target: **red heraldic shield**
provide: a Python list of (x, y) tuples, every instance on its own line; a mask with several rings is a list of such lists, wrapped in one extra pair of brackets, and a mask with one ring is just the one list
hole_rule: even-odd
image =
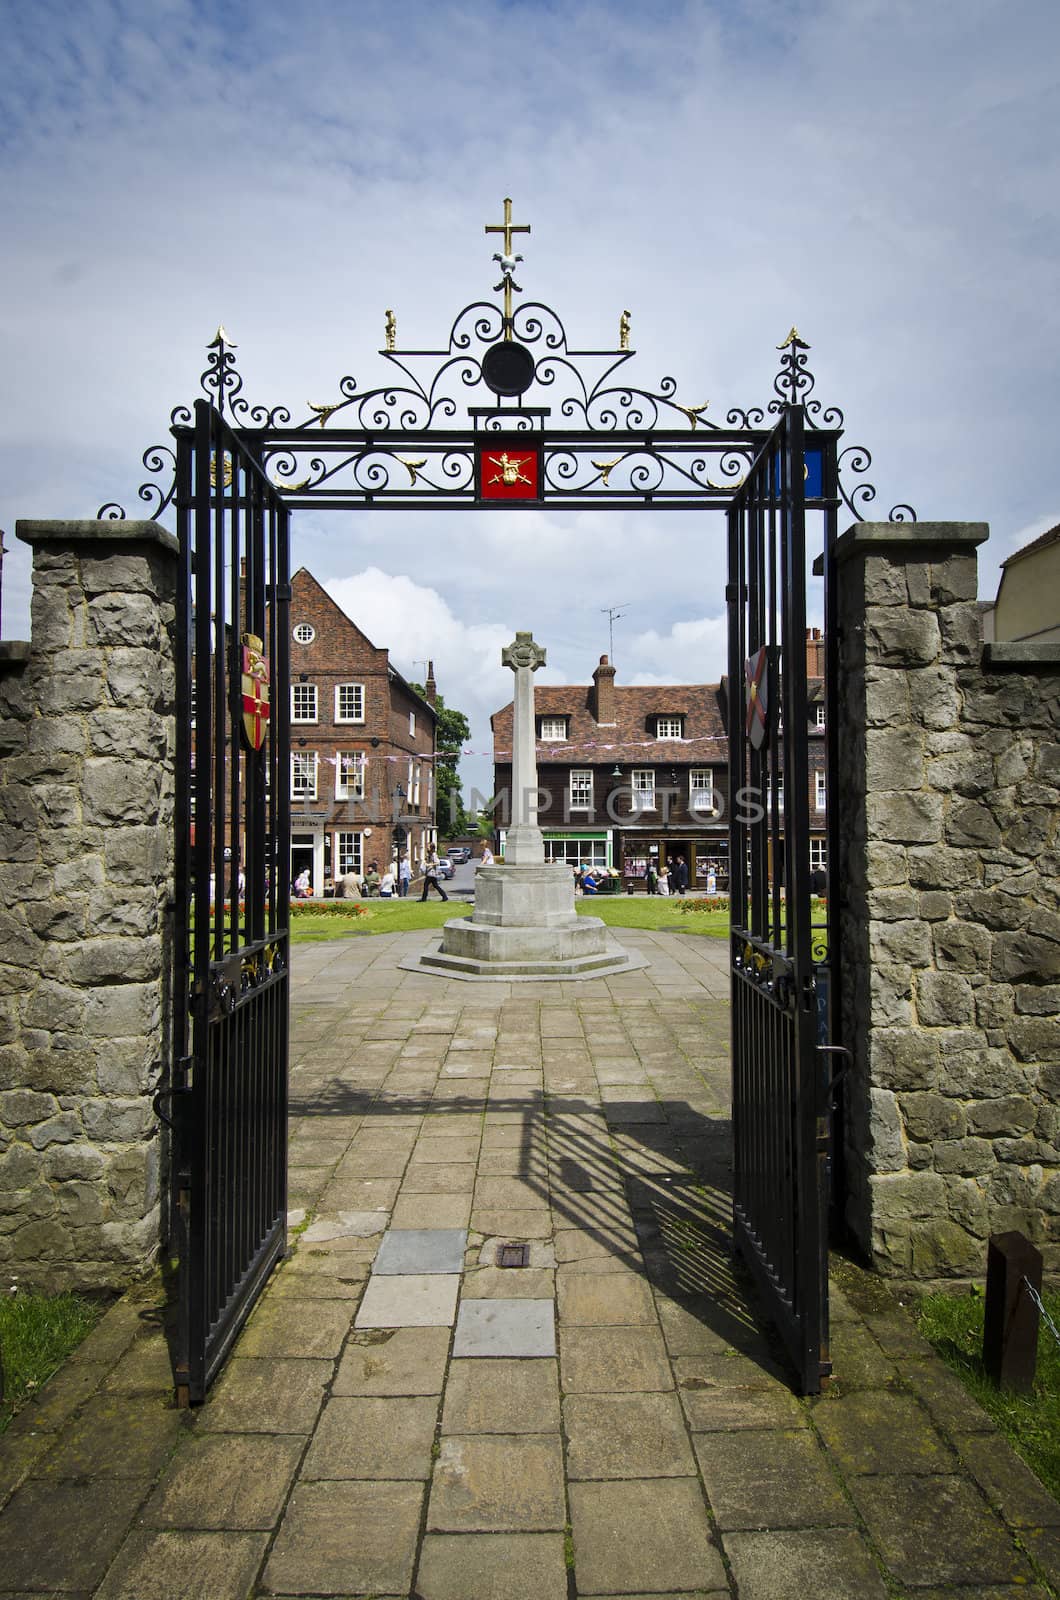
[(246, 632), (242, 637), (242, 676), (241, 681), (244, 734), (251, 749), (258, 752), (264, 744), (270, 715), (268, 667), (263, 656), (263, 640)]
[(756, 750), (760, 749), (766, 738), (768, 727), (769, 700), (768, 648), (764, 646), (745, 662), (746, 733), (752, 747)]
[(539, 448), (532, 445), (528, 447), (509, 436), (497, 436), (495, 442), (477, 447), (478, 499), (487, 501), (540, 500), (541, 465)]

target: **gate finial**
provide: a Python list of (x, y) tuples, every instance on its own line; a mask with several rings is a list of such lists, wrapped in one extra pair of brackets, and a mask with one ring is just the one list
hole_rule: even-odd
[(504, 237), (503, 251), (495, 253), (492, 259), (498, 262), (502, 269), (502, 282), (495, 286), (495, 291), (504, 289), (504, 340), (512, 340), (512, 289), (522, 293), (520, 286), (513, 281), (514, 268), (523, 257), (512, 252), (512, 233), (531, 233), (531, 225), (515, 225), (511, 220), (512, 200), (506, 196), (504, 200), (504, 222), (498, 225), (485, 225), (484, 231), (488, 234), (501, 233)]

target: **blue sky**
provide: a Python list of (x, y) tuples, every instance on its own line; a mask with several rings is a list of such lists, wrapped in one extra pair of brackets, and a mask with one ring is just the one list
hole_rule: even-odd
[[(845, 409), (848, 441), (869, 446), (882, 509), (910, 500), (922, 518), (988, 520), (993, 533), (981, 556), (981, 593), (993, 594), (1002, 557), (1060, 518), (1055, 446), (1060, 160), (1052, 115), (1060, 72), (1060, 8), (1046, 0), (733, 0), (726, 4), (342, 3), (198, 5), (181, 0), (8, 6), (0, 74), (0, 162), (5, 206), (0, 522), (7, 531), (3, 634), (26, 635), (29, 556), (13, 537), (17, 517), (88, 516), (110, 498), (135, 511), (142, 450), (165, 437), (171, 406), (192, 398), (218, 321), (233, 335), (250, 398), (295, 407), (333, 395), (342, 374), (380, 383), (383, 309), (397, 309), (401, 345), (440, 344), (455, 313), (496, 282), (483, 223), (497, 221), (505, 193), (533, 228), (519, 282), (561, 314), (575, 346), (613, 344), (622, 307), (632, 310), (637, 379), (649, 388), (671, 373), (686, 404), (711, 400), (711, 414), (768, 400), (778, 345), (794, 322), (810, 343), (818, 397)], [(720, 518), (538, 515), (527, 517), (296, 518), (295, 551), (407, 673), (430, 653), (446, 698), (472, 713), (475, 749), (487, 749), (488, 712), (507, 696), (499, 642), (526, 626), (548, 647), (552, 681), (585, 681), (607, 641), (605, 605), (630, 601), (614, 637), (619, 680), (716, 678), (724, 652)]]

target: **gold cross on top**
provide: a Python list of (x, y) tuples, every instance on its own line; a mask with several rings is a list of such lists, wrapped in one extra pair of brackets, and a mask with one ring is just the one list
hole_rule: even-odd
[(487, 234), (494, 233), (504, 233), (504, 254), (509, 257), (512, 252), (512, 246), (511, 237), (513, 233), (531, 233), (531, 225), (514, 225), (511, 219), (512, 199), (505, 197), (504, 202), (504, 223), (499, 225), (486, 225), (484, 230)]

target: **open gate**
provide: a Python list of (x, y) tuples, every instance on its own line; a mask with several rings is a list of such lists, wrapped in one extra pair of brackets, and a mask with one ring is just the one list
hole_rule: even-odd
[[(830, 1128), (826, 985), (814, 956), (828, 953), (824, 928), (811, 926), (809, 776), (807, 755), (806, 568), (806, 489), (818, 501), (834, 496), (834, 443), (819, 433), (806, 455), (803, 407), (787, 404), (729, 507), (729, 699), (734, 1237), (787, 1347), (804, 1393), (816, 1393), (829, 1372), (827, 1287)], [(831, 555), (831, 515), (825, 553)]]
[[(825, 963), (813, 961), (808, 850), (805, 510), (824, 519), (828, 861), (836, 861), (835, 598), (830, 579), (840, 503), (858, 519), (877, 491), (859, 479), (872, 458), (860, 445), (837, 452), (844, 416), (814, 398), (807, 343), (791, 328), (767, 406), (731, 407), (715, 422), (707, 405), (679, 402), (672, 377), (645, 388), (620, 371), (633, 358), (628, 311), (620, 315), (616, 348), (575, 350), (557, 313), (537, 300), (515, 305), (513, 234), (529, 234), (506, 198), (499, 233), (502, 306), (479, 300), (462, 308), (438, 349), (399, 348), (393, 311), (384, 320), (388, 383), (364, 390), (347, 375), (331, 400), (298, 413), (248, 402), (229, 336), (219, 327), (199, 383), (206, 399), (171, 414), (176, 447), (151, 446), (142, 461), (160, 480), (141, 484), (138, 497), (154, 517), (175, 505), (183, 566), (179, 614), (174, 1071), (156, 1103), (173, 1130), (172, 1190), (181, 1269), (178, 1393), (200, 1400), (285, 1243), (290, 782), (288, 766), (288, 510), (343, 511), (725, 510), (728, 519), (735, 1242), (752, 1267), (808, 1393), (828, 1370), (826, 1267), (832, 1053)], [(826, 953), (834, 984), (839, 948), (834, 896), (829, 896)], [(896, 505), (890, 520), (916, 520), (911, 507)], [(125, 517), (112, 502), (98, 516)]]
[(248, 435), (234, 432), (216, 408), (196, 401), (193, 428), (176, 428), (176, 521), (182, 562), (178, 612), (174, 1074), (161, 1102), (171, 1106), (173, 1190), (180, 1261), (180, 1312), (175, 1372), (178, 1399), (200, 1402), (286, 1242), (290, 780), (287, 769), (289, 706), (288, 678), (289, 515), (282, 498), (266, 476)]

